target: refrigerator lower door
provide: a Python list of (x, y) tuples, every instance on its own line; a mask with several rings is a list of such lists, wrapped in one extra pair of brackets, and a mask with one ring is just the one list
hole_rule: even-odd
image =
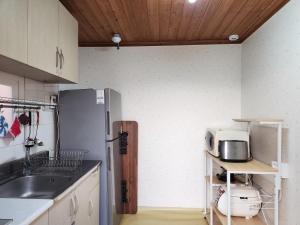
[(112, 225), (119, 225), (121, 220), (122, 206), (121, 185), (121, 173), (118, 171), (121, 171), (120, 160), (120, 155), (117, 149), (118, 144), (118, 140), (116, 140), (108, 145), (108, 149), (110, 157), (110, 167), (108, 170), (108, 176), (109, 182), (111, 185), (109, 189), (108, 188), (110, 201), (109, 202), (110, 206), (109, 207), (110, 215), (109, 217), (111, 220), (109, 224)]
[(108, 182), (109, 204), (109, 218), (110, 220), (108, 225), (118, 225), (120, 224), (122, 208), (121, 187), (121, 176), (122, 178), (121, 163), (119, 149), (119, 136), (120, 128), (119, 124), (122, 119), (121, 108), (121, 95), (118, 93), (110, 89), (105, 89), (106, 123), (106, 134), (108, 157), (109, 155), (108, 164)]

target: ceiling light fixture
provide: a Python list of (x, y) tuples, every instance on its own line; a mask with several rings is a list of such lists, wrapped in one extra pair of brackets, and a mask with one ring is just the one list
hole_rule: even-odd
[(228, 41), (234, 42), (239, 40), (240, 38), (238, 34), (233, 34), (231, 35), (230, 35), (228, 39), (230, 40)]
[(192, 4), (196, 2), (198, 0), (187, 0), (190, 1), (188, 2)]
[(120, 49), (120, 43), (122, 40), (120, 34), (116, 33), (115, 33), (112, 38), (113, 43), (117, 44), (116, 45), (118, 50)]

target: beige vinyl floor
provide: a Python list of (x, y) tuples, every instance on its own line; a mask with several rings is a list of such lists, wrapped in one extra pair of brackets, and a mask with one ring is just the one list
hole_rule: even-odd
[(138, 215), (125, 215), (122, 220), (121, 225), (208, 225), (201, 211), (192, 210), (168, 209), (139, 209)]

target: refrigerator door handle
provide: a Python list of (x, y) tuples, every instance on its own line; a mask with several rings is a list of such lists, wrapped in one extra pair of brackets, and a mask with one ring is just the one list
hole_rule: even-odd
[(111, 171), (111, 148), (110, 147), (106, 148), (108, 149), (108, 154), (107, 152), (108, 157), (107, 161), (108, 165), (108, 170)]
[(108, 111), (106, 112), (106, 116), (107, 130), (107, 135), (110, 135), (110, 112)]

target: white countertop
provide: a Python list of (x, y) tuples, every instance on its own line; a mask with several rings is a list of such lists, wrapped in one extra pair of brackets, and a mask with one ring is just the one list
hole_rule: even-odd
[(36, 219), (44, 213), (53, 205), (55, 201), (58, 201), (64, 197), (75, 188), (89, 176), (97, 169), (99, 168), (99, 163), (98, 163), (77, 181), (54, 200), (48, 199), (29, 199), (7, 198), (0, 198), (0, 219), (11, 219), (14, 221), (8, 225), (29, 225)]
[(0, 198), (0, 219), (13, 219), (13, 222), (8, 225), (27, 225), (31, 224), (31, 223), (45, 212), (52, 206), (54, 201), (53, 200), (37, 199), (20, 199), (4, 198)]

